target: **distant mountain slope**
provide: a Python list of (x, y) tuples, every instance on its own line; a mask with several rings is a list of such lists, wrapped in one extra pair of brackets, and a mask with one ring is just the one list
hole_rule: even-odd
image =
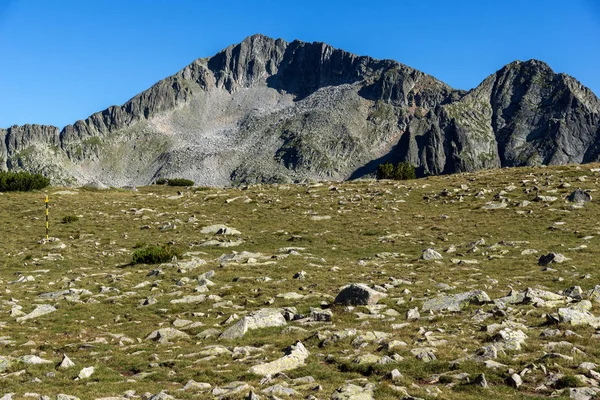
[(541, 61), (513, 62), (485, 79), (478, 87), (468, 92), (456, 90), (428, 75), (394, 61), (360, 57), (321, 43), (287, 42), (255, 34), (207, 59), (198, 59), (178, 73), (159, 82), (121, 106), (114, 106), (60, 130), (54, 126), (26, 125), (0, 130), (0, 169), (23, 169), (45, 173), (57, 182), (80, 183), (95, 180), (111, 185), (147, 184), (159, 177), (185, 177), (204, 185), (224, 186), (240, 182), (282, 182), (307, 179), (349, 179), (373, 173), (380, 162), (406, 160), (416, 166), (420, 174), (439, 174), (505, 166), (594, 162), (600, 156), (600, 101), (592, 92), (568, 75), (556, 74)]

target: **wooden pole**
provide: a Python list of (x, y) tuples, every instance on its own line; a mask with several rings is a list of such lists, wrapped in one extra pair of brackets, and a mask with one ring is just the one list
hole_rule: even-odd
[(47, 194), (46, 193), (45, 200), (45, 210), (46, 230), (46, 240), (48, 240), (49, 236), (49, 199)]

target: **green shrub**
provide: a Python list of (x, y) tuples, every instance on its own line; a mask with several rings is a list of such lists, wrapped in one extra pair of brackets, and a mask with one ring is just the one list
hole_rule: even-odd
[(194, 181), (186, 179), (180, 178), (173, 178), (167, 180), (167, 184), (170, 186), (192, 186), (194, 185)]
[(398, 180), (407, 180), (416, 178), (415, 168), (410, 163), (406, 162), (401, 162), (395, 167), (394, 172), (393, 179)]
[(401, 162), (394, 167), (392, 163), (386, 162), (378, 166), (377, 173), (377, 179), (385, 179), (402, 180), (415, 179), (416, 175), (414, 166), (407, 162)]
[(11, 191), (24, 191), (39, 190), (47, 187), (50, 183), (49, 179), (40, 174), (32, 174), (28, 172), (21, 171), (21, 172), (0, 171), (0, 192)]
[(68, 216), (64, 216), (61, 221), (63, 224), (67, 224), (71, 223), (76, 222), (79, 220), (79, 217), (75, 215), (66, 215)]
[(157, 185), (165, 185), (167, 182), (168, 181), (164, 178), (160, 178), (154, 183)]
[(133, 254), (132, 259), (132, 264), (156, 264), (163, 263), (171, 261), (173, 257), (180, 257), (181, 253), (175, 249), (167, 245), (161, 246), (150, 245), (136, 250)]
[(377, 179), (392, 179), (394, 171), (394, 167), (392, 163), (388, 162), (379, 165), (377, 171)]
[(557, 380), (554, 386), (557, 389), (571, 388), (575, 387), (579, 387), (583, 385), (581, 379), (576, 376), (572, 375), (565, 375)]

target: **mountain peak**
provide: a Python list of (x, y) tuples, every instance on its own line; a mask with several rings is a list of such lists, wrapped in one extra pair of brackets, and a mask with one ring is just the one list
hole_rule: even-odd
[(31, 125), (0, 130), (0, 169), (26, 169), (52, 176), (56, 182), (84, 182), (97, 180), (110, 185), (147, 184), (159, 177), (184, 177), (203, 185), (226, 186), (236, 182), (285, 182), (312, 179), (340, 180), (373, 174), (380, 162), (409, 161), (423, 175), (522, 165), (575, 163), (600, 160), (600, 109), (598, 99), (574, 79), (562, 74), (555, 74), (547, 64), (538, 60), (514, 61), (488, 77), (480, 86), (465, 94), (426, 74), (392, 60), (379, 60), (350, 53), (321, 42), (287, 41), (254, 34), (208, 58), (198, 59), (176, 74), (158, 82), (123, 105), (110, 107), (62, 129)]

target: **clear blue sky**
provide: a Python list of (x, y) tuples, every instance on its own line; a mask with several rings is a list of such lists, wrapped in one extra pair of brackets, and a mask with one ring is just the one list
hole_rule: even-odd
[(255, 33), (292, 40), (319, 41), (362, 55), (394, 59), (435, 76), (456, 88), (469, 89), (477, 85), (487, 76), (513, 60), (540, 59), (547, 62), (556, 71), (571, 74), (600, 95), (600, 0), (392, 0), (388, 1), (320, 0), (291, 1), (115, 0), (0, 0), (0, 127), (28, 123), (51, 124), (61, 127), (115, 104), (121, 104), (159, 80), (176, 72), (197, 58), (211, 56), (221, 49)]

